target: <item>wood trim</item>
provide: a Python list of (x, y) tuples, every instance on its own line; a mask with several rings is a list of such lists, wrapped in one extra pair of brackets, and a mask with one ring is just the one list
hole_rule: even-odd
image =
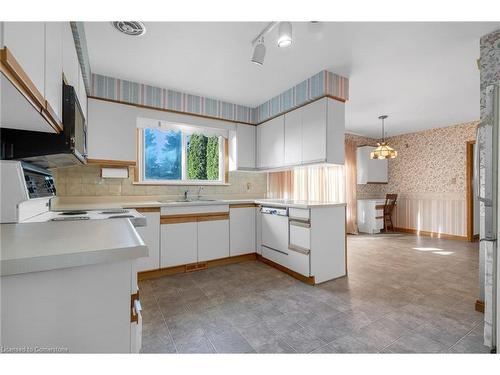
[(476, 300), (475, 305), (475, 310), (479, 312), (484, 313), (485, 308), (485, 304), (484, 301), (478, 300)]
[(138, 280), (140, 281), (152, 279), (165, 276), (189, 272), (209, 268), (225, 265), (239, 263), (249, 261), (254, 261), (258, 258), (256, 253), (250, 253), (241, 255), (223, 258), (209, 261), (177, 266), (146, 271), (138, 272)]
[(135, 312), (135, 300), (139, 300), (140, 299), (139, 294), (139, 290), (137, 290), (136, 292), (137, 293), (131, 294), (131, 300), (130, 309), (131, 316), (130, 321), (133, 322), (138, 322), (138, 314), (133, 312)]
[(139, 212), (142, 213), (160, 212), (160, 207), (136, 207), (132, 208)]
[(300, 274), (283, 266), (263, 257), (259, 254), (257, 254), (257, 259), (262, 262), (271, 266), (303, 282), (309, 285), (316, 285), (314, 276), (308, 277)]
[(474, 160), (473, 149), (475, 141), (467, 141), (466, 144), (466, 209), (467, 231), (467, 239), (470, 243), (474, 241), (474, 210), (473, 181)]
[(231, 204), (229, 205), (230, 209), (247, 208), (254, 208), (259, 206), (253, 203), (248, 203), (246, 204)]
[(228, 220), (229, 218), (229, 212), (209, 212), (207, 213), (180, 214), (178, 215), (162, 215), (160, 218), (160, 224), (174, 224), (178, 223), (199, 222), (205, 221)]
[(0, 70), (6, 77), (40, 114), (55, 131), (58, 134), (63, 128), (61, 120), (56, 115), (52, 108), (23, 69), (22, 67), (7, 47), (0, 50)]
[(283, 112), (276, 115), (258, 123), (254, 123), (242, 121), (232, 120), (211, 116), (179, 111), (170, 109), (162, 108), (140, 104), (131, 103), (123, 101), (112, 99), (98, 97), (90, 95), (88, 98), (89, 99), (99, 100), (113, 103), (127, 105), (135, 107), (158, 111), (192, 116), (201, 118), (210, 119), (227, 122), (233, 123), (239, 123), (243, 124), (256, 126), (292, 111), (314, 102), (322, 99), (326, 97), (335, 100), (345, 103), (347, 101), (342, 98), (326, 94), (319, 97)]
[(123, 101), (112, 99), (97, 97), (91, 95), (87, 97), (90, 99), (99, 100), (103, 101), (117, 104), (121, 104), (135, 107), (158, 111), (191, 116), (208, 119), (216, 120), (220, 121), (229, 122), (233, 124), (238, 123), (250, 125), (255, 125), (255, 124), (247, 122), (242, 121), (230, 120), (213, 116), (210, 116), (186, 112), (151, 106), (140, 104), (131, 103)]
[(467, 237), (465, 236), (452, 235), (450, 234), (433, 232), (429, 231), (424, 231), (411, 228), (403, 228), (395, 227), (393, 232), (399, 232), (424, 236), (436, 238), (449, 239), (454, 240), (467, 241)]
[(225, 220), (229, 220), (229, 214), (227, 213), (225, 214), (220, 215), (204, 216), (198, 216), (197, 221), (199, 222), (212, 221)]
[(375, 208), (375, 210), (380, 210), (385, 208), (385, 205), (376, 205)]
[(87, 164), (93, 164), (102, 166), (113, 167), (123, 167), (136, 166), (136, 162), (134, 161), (111, 160), (106, 159), (87, 159)]

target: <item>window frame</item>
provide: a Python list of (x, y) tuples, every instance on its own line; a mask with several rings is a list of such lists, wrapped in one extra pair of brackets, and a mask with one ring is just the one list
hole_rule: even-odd
[[(186, 179), (187, 173), (187, 138), (185, 133), (181, 132), (181, 140), (182, 146), (181, 153), (181, 166), (182, 170), (181, 175), (182, 179), (178, 180), (148, 180), (144, 178), (145, 168), (145, 161), (144, 152), (145, 148), (144, 143), (144, 130), (147, 128), (137, 128), (136, 137), (136, 164), (134, 176), (134, 184), (139, 185), (182, 185), (186, 186), (191, 185), (214, 185), (221, 186), (229, 185), (228, 177), (229, 167), (229, 154), (228, 139), (219, 135), (219, 180), (190, 180)], [(203, 134), (203, 130), (199, 133)]]

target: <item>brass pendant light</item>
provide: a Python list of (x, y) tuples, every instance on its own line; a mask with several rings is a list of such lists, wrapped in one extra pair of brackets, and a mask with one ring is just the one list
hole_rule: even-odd
[(382, 115), (378, 117), (382, 122), (382, 141), (376, 144), (379, 146), (371, 152), (370, 157), (372, 159), (392, 159), (397, 157), (397, 151), (390, 147), (385, 140), (384, 124), (384, 120), (389, 117), (386, 115)]

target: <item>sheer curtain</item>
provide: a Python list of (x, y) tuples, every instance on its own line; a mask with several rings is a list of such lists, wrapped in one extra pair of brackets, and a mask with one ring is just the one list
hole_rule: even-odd
[(348, 233), (358, 233), (356, 212), (357, 208), (356, 187), (357, 189), (356, 154), (356, 145), (354, 141), (346, 140), (345, 149), (345, 166), (339, 166), (335, 165), (329, 166), (322, 166), (300, 167), (291, 171), (273, 172), (268, 174), (268, 197), (276, 199), (310, 200), (314, 201), (337, 202), (344, 202), (347, 204), (346, 211), (346, 229)]

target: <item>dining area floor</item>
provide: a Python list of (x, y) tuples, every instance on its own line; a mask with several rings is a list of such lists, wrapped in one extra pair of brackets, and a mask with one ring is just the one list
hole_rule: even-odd
[(314, 286), (309, 286), (259, 261), (252, 261), (143, 281), (139, 284), (143, 309), (143, 328), (142, 353), (489, 353), (489, 348), (483, 345), (483, 314), (473, 309), (478, 293), (479, 256), (477, 243), (440, 239), (395, 233), (387, 234), (348, 236), (347, 254), (348, 276)]

